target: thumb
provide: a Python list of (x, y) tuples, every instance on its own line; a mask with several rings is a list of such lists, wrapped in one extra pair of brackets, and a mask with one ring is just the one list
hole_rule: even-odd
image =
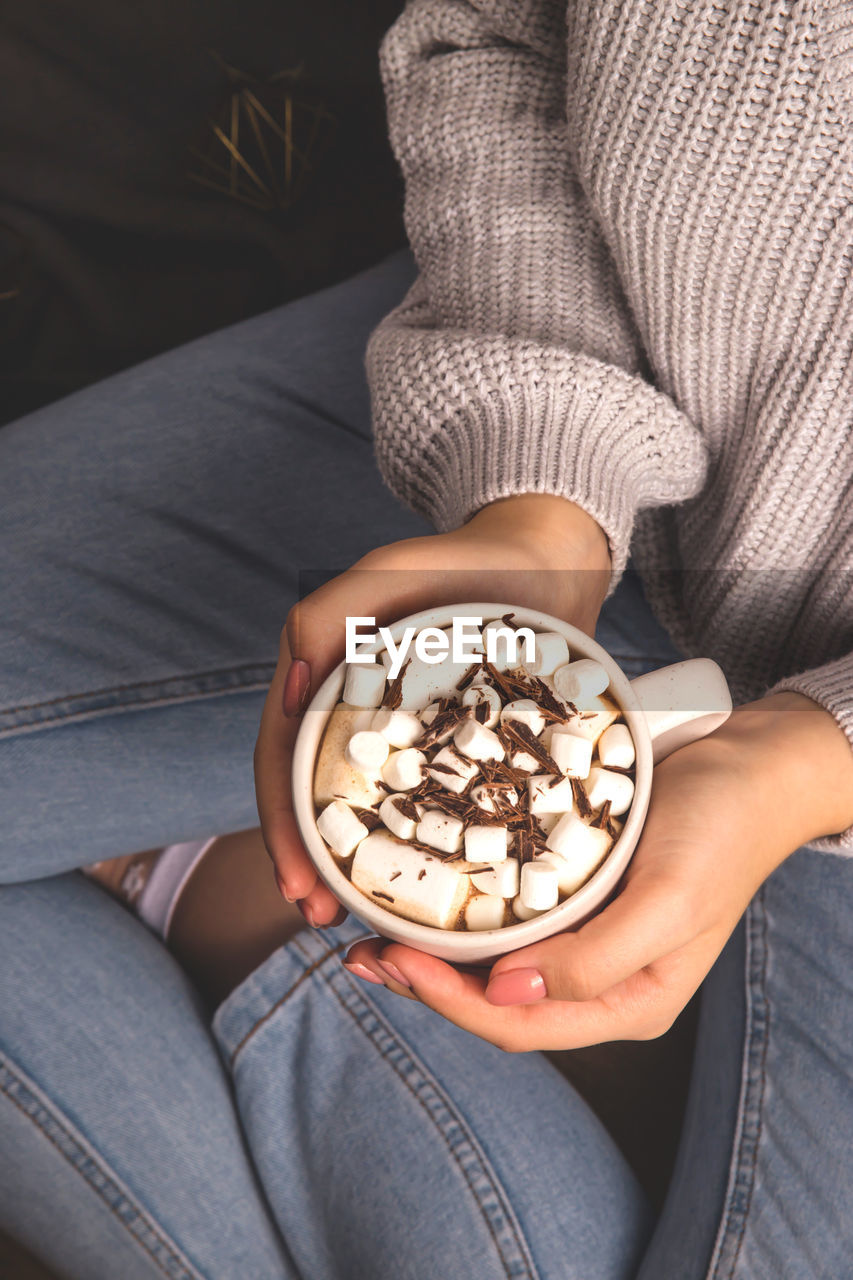
[(692, 913), (671, 877), (637, 875), (629, 881), (618, 897), (607, 908), (577, 931), (558, 934), (499, 959), (492, 968), (485, 996), (495, 1005), (526, 1003), (545, 994), (555, 1000), (578, 1001), (592, 1000), (629, 978), (648, 965), (684, 945), (696, 932)]

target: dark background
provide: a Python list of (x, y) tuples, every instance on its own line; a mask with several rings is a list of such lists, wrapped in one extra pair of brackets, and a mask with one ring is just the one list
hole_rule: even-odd
[[(137, 0), (126, 6), (111, 0), (31, 0), (1, 7), (0, 30), (0, 423), (171, 346), (342, 278), (403, 244), (401, 185), (387, 142), (378, 66), (378, 44), (402, 6), (402, 0), (239, 0)], [(237, 146), (261, 184), (231, 157), (214, 125), (231, 141), (236, 124)], [(247, 90), (274, 123), (252, 108), (262, 141), (253, 133)]]

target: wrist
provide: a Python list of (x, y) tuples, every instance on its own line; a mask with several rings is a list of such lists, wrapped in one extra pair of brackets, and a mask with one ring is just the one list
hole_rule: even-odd
[(497, 531), (502, 538), (512, 538), (514, 544), (528, 549), (535, 560), (550, 568), (559, 569), (586, 569), (609, 575), (611, 568), (609, 542), (602, 528), (591, 515), (575, 503), (558, 495), (526, 493), (496, 500), (479, 510), (464, 526), (480, 533)]
[(800, 693), (786, 690), (737, 707), (728, 722), (717, 733), (730, 740), (746, 757), (761, 808), (791, 830), (794, 847), (844, 831), (853, 824), (853, 750), (835, 718), (822, 706)]

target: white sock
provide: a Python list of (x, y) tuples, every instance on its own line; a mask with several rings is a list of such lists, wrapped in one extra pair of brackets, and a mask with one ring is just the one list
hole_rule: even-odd
[(172, 918), (180, 896), (192, 873), (217, 837), (213, 836), (205, 840), (171, 845), (165, 848), (157, 859), (133, 908), (146, 925), (166, 940), (171, 926)]

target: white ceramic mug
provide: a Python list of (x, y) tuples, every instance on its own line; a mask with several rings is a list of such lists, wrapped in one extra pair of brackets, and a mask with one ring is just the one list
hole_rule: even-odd
[[(313, 790), (314, 763), (328, 718), (342, 694), (347, 664), (340, 663), (317, 691), (304, 714), (294, 749), (292, 782), (294, 814), (304, 844), (322, 880), (346, 909), (380, 935), (454, 962), (480, 964), (554, 934), (580, 925), (604, 905), (626, 868), (639, 839), (649, 805), (653, 765), (678, 748), (711, 732), (727, 719), (733, 706), (723, 671), (709, 658), (683, 661), (629, 680), (606, 650), (579, 629), (554, 616), (506, 604), (478, 603), (444, 606), (403, 618), (389, 629), (396, 643), (406, 627), (448, 627), (455, 617), (499, 618), (511, 612), (514, 626), (561, 633), (567, 640), (572, 658), (587, 657), (599, 662), (611, 676), (608, 693), (619, 705), (632, 736), (636, 751), (634, 796), (622, 830), (602, 865), (579, 890), (544, 915), (496, 930), (470, 932), (439, 929), (404, 919), (364, 896), (339, 867), (317, 829)], [(360, 652), (379, 652), (384, 646), (380, 642), (360, 647)]]

